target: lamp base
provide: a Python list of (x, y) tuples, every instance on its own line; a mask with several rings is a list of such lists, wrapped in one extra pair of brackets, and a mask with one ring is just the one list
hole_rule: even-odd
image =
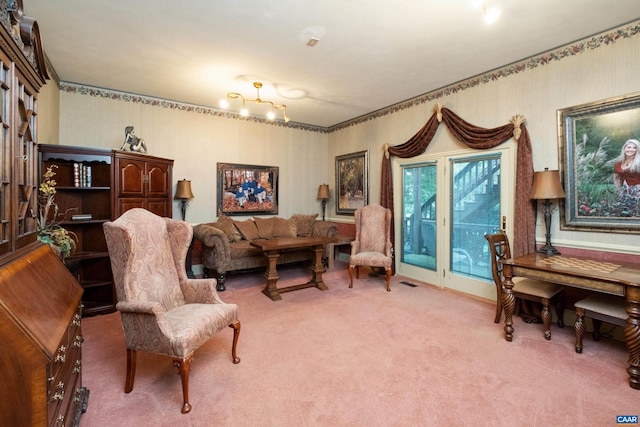
[(556, 248), (549, 244), (546, 244), (546, 245), (539, 248), (537, 252), (546, 254), (548, 256), (560, 255), (560, 253)]

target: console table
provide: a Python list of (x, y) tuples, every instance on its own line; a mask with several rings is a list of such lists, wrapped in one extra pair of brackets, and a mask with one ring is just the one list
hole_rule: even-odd
[(512, 341), (514, 331), (512, 317), (515, 310), (515, 298), (512, 291), (513, 285), (512, 280), (514, 276), (521, 276), (561, 284), (565, 286), (584, 289), (603, 293), (622, 296), (626, 297), (628, 318), (624, 332), (626, 344), (629, 354), (627, 371), (629, 375), (629, 385), (635, 389), (640, 389), (640, 264), (606, 262), (591, 258), (581, 257), (570, 257), (557, 255), (549, 257), (540, 253), (535, 253), (503, 261), (504, 289), (502, 296), (502, 303), (505, 313), (505, 337), (506, 341)]
[[(257, 240), (250, 243), (253, 246), (263, 251), (268, 260), (267, 269), (264, 276), (267, 280), (267, 284), (262, 292), (272, 300), (277, 301), (282, 299), (280, 293), (311, 287), (316, 287), (321, 290), (329, 290), (322, 280), (322, 274), (325, 270), (322, 261), (324, 249), (324, 244), (327, 240), (326, 238), (316, 237), (297, 237), (293, 238), (280, 238), (265, 240)], [(303, 284), (280, 288), (276, 286), (279, 276), (277, 272), (277, 260), (281, 252), (286, 250), (310, 250), (315, 253), (314, 260), (311, 265), (312, 279), (308, 282)]]

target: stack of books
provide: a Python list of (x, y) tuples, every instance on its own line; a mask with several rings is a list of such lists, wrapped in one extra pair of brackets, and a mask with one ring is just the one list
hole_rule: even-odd
[(86, 165), (82, 163), (74, 163), (74, 183), (75, 187), (92, 187), (92, 175), (91, 166)]

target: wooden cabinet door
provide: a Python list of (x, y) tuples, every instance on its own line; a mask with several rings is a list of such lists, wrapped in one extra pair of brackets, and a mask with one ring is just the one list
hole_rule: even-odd
[(136, 208), (147, 208), (146, 199), (142, 198), (117, 198), (117, 208), (118, 216), (122, 215), (125, 212), (131, 209)]
[(160, 197), (165, 198), (169, 197), (170, 191), (170, 184), (171, 186), (169, 175), (168, 164), (154, 163), (148, 162), (146, 170), (147, 181), (146, 194), (147, 197)]
[(117, 186), (116, 193), (118, 197), (145, 197), (145, 184), (146, 176), (145, 169), (146, 165), (144, 161), (140, 160), (122, 159), (118, 159), (116, 164), (117, 176)]
[(146, 199), (146, 204), (145, 208), (155, 214), (162, 217), (171, 217), (172, 213), (169, 209), (170, 205), (170, 200), (168, 203), (167, 198), (155, 199)]

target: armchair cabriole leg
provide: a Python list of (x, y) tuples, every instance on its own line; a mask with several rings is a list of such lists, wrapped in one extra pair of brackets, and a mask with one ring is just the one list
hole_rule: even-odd
[(136, 354), (137, 356), (136, 350), (131, 349), (127, 349), (127, 366), (125, 388), (125, 393), (130, 393), (132, 390), (134, 385), (134, 381), (136, 369)]
[(237, 344), (241, 328), (241, 324), (240, 321), (236, 320), (235, 322), (229, 325), (229, 327), (233, 328), (233, 332), (232, 355), (232, 359), (234, 364), (236, 364), (240, 363), (241, 359), (237, 356), (236, 352)]
[(354, 267), (355, 266), (351, 265), (349, 267), (349, 273), (350, 283), (349, 288), (352, 288), (353, 286), (353, 271)]
[(392, 270), (391, 269), (387, 269), (386, 272), (386, 289), (389, 293), (390, 291), (390, 279), (392, 274)]
[(182, 415), (190, 412), (192, 408), (191, 404), (189, 402), (188, 390), (189, 388), (189, 375), (191, 367), (192, 357), (192, 354), (186, 358), (182, 359), (177, 358), (173, 359), (175, 367), (178, 367), (181, 378), (182, 383), (183, 395), (183, 405), (181, 411)]

